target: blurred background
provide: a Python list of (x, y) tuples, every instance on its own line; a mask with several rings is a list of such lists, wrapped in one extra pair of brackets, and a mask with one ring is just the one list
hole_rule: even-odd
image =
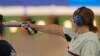
[[(92, 9), (94, 11), (95, 15), (94, 25), (97, 26), (99, 31), (98, 30), (98, 35), (100, 38), (99, 34), (100, 36), (100, 4), (100, 0), (0, 0), (0, 14), (4, 15), (4, 20), (7, 22), (25, 22), (26, 20), (26, 16), (32, 17), (31, 18), (32, 20), (36, 22), (37, 25), (41, 25), (56, 24), (61, 25), (65, 27), (72, 28), (72, 27), (71, 23), (72, 24), (70, 20), (72, 17), (73, 12), (79, 7), (84, 6), (88, 7)], [(39, 32), (39, 33), (29, 36), (27, 32), (23, 29), (21, 28), (11, 27), (7, 28), (6, 26), (4, 34), (4, 39), (8, 40), (14, 47), (15, 48), (17, 52), (17, 56), (64, 56), (67, 49), (68, 44), (66, 40), (60, 36), (44, 33)]]

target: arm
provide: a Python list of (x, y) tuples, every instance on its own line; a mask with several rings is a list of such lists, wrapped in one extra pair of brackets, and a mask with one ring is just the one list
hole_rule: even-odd
[(44, 25), (46, 26), (41, 25), (29, 24), (30, 26), (31, 27), (37, 30), (38, 31), (44, 32), (47, 33), (56, 34), (62, 36), (64, 36), (63, 29), (63, 27), (58, 25), (53, 24), (49, 25)]
[(44, 25), (46, 26), (41, 25), (29, 24), (29, 26), (37, 30), (37, 31), (41, 31), (42, 32), (54, 34), (62, 36), (68, 41), (72, 41), (70, 40), (75, 37), (76, 33), (72, 30), (58, 25), (54, 24), (48, 25)]

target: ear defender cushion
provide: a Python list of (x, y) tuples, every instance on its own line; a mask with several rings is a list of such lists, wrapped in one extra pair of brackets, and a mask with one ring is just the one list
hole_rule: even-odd
[(79, 27), (83, 25), (83, 21), (81, 16), (76, 16), (74, 22), (75, 22), (78, 27), (79, 25)]

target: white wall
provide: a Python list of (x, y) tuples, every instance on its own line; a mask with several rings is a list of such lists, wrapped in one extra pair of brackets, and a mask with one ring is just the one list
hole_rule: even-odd
[[(78, 7), (73, 7), (61, 6), (57, 6), (51, 5), (53, 6), (30, 6), (26, 7), (16, 6), (6, 6), (4, 7), (0, 6), (0, 14), (2, 14), (6, 16), (20, 16), (26, 13), (28, 15), (52, 15), (50, 14), (57, 15), (72, 15), (73, 13)], [(100, 15), (100, 7), (88, 7), (90, 8), (94, 11), (95, 15)]]

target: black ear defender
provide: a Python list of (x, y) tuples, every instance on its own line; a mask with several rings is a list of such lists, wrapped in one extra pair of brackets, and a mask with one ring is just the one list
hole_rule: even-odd
[(76, 12), (78, 15), (74, 17), (74, 21), (76, 24), (76, 25), (80, 27), (81, 26), (84, 24), (84, 21), (81, 15), (80, 14), (83, 8), (87, 8), (83, 6), (83, 7), (78, 8), (78, 10)]

